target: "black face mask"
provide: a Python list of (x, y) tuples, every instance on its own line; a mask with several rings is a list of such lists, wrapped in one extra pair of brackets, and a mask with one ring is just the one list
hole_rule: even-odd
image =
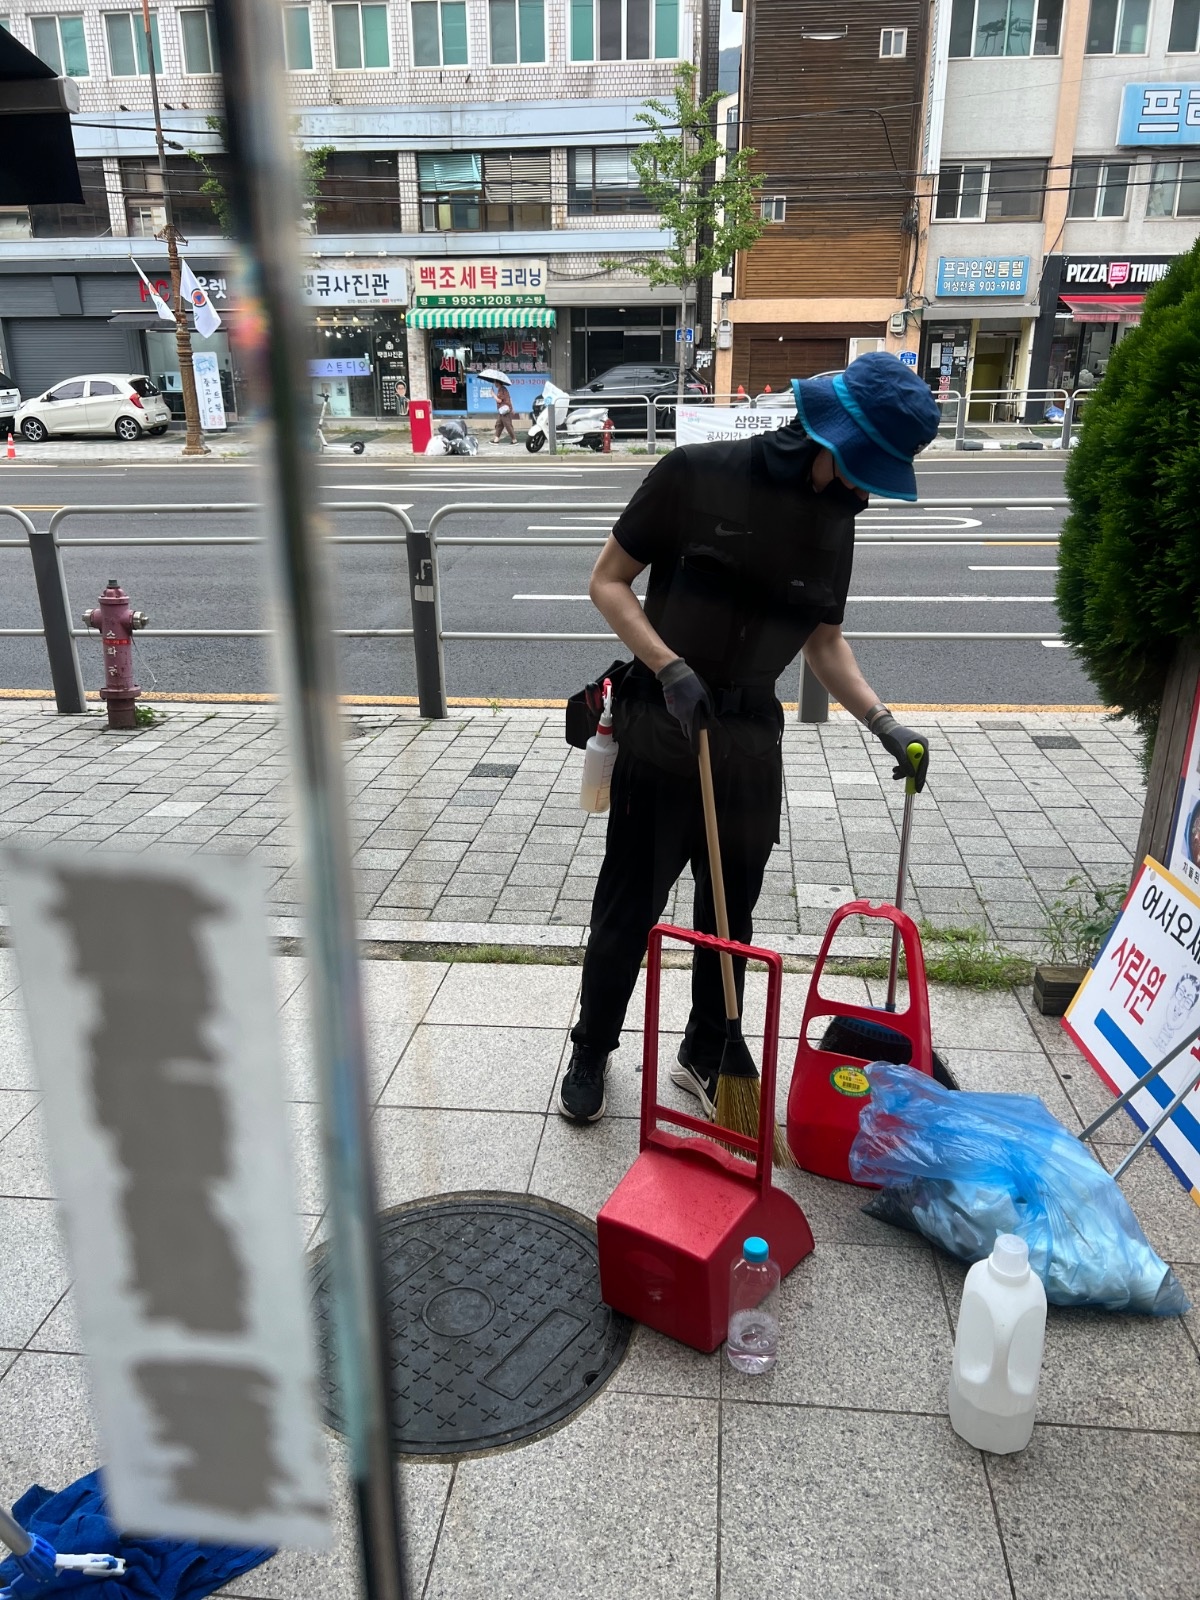
[(866, 502), (852, 489), (835, 476), (823, 490), (816, 490), (811, 483), (812, 468), (823, 447), (811, 438), (797, 419), (783, 427), (760, 435), (765, 467), (772, 480), (780, 484), (802, 482), (827, 505), (839, 504), (855, 515), (866, 507)]

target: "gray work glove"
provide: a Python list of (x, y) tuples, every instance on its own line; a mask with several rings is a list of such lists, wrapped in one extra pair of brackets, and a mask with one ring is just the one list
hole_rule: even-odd
[(702, 680), (682, 658), (677, 658), (655, 674), (662, 687), (667, 710), (679, 723), (690, 745), (697, 748), (697, 732), (712, 720), (713, 708), (708, 689)]
[[(898, 723), (887, 707), (878, 704), (867, 716), (866, 725), (897, 763), (892, 776), (897, 779), (913, 778), (916, 793), (924, 789), (929, 761), (929, 747), (927, 739), (913, 730)], [(911, 744), (920, 745), (922, 753), (915, 770), (909, 758), (907, 747)]]

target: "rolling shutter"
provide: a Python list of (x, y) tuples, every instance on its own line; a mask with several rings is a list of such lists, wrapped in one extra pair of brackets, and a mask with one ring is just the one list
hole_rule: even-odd
[(6, 341), (13, 377), (24, 399), (35, 397), (63, 379), (94, 372), (135, 373), (143, 369), (136, 332), (97, 319), (61, 318), (9, 320), (6, 325)]

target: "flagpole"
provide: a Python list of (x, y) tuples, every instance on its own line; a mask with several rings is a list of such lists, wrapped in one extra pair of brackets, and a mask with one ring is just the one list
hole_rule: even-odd
[(157, 150), (165, 218), (164, 233), (167, 245), (170, 282), (176, 334), (176, 343), (185, 415), (185, 440), (182, 455), (197, 456), (209, 453), (201, 431), (190, 334), (181, 289), (181, 270), (176, 229), (174, 225), (157, 83), (149, 0), (142, 0), (142, 7), (146, 54), (150, 83)]

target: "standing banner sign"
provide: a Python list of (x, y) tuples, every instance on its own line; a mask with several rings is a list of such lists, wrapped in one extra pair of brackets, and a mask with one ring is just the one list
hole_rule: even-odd
[(796, 418), (793, 406), (773, 408), (690, 406), (677, 407), (676, 443), (681, 445), (719, 441), (732, 441), (752, 437), (759, 433), (776, 430)]
[(1198, 685), (1185, 752), (1178, 797), (1172, 825), (1167, 860), (1168, 869), (1200, 893), (1200, 685)]
[(206, 431), (224, 430), (227, 426), (227, 422), (217, 357), (214, 352), (197, 351), (193, 355), (193, 366), (196, 385), (201, 428)]
[[(1200, 1020), (1200, 896), (1148, 857), (1138, 869), (1121, 913), (1062, 1022), (1063, 1026), (1108, 1086), (1120, 1094), (1170, 1052)], [(1200, 1088), (1187, 1097), (1153, 1142), (1200, 1205)], [(1128, 1102), (1141, 1127), (1149, 1126), (1199, 1068), (1200, 1042)]]
[(325, 1462), (299, 1220), (296, 1214), (262, 880), (243, 860), (85, 855), (64, 849), (29, 852), (6, 850), (6, 892), (44, 1107), (47, 1141), (63, 1216), (104, 1456), (106, 1491), (116, 1525), (136, 1534), (253, 1545), (325, 1548), (329, 1533)]

